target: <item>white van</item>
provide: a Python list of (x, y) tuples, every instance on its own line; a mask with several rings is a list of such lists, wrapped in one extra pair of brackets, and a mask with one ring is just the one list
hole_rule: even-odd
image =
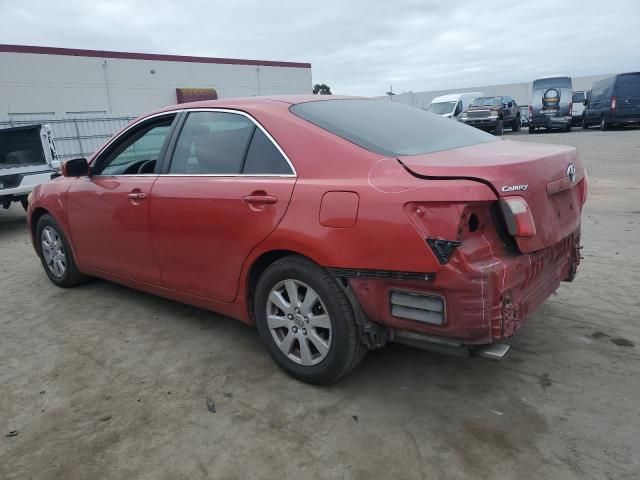
[(483, 92), (468, 92), (464, 93), (456, 93), (440, 96), (433, 99), (428, 110), (434, 113), (449, 118), (457, 118), (463, 111), (467, 109), (474, 99), (483, 96)]

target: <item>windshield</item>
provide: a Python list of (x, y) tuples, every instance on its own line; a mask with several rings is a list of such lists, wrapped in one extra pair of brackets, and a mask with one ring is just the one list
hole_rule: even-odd
[(457, 103), (457, 102), (453, 101), (448, 102), (440, 102), (431, 104), (429, 110), (430, 111), (436, 114), (444, 114), (451, 113), (454, 109)]
[(482, 131), (417, 108), (386, 100), (362, 99), (342, 99), (336, 100), (316, 101), (294, 105), (290, 109), (292, 113), (330, 132), (366, 149), (379, 154), (393, 157), (423, 154), (488, 142), (497, 141), (494, 136)]
[(472, 102), (471, 106), (499, 106), (501, 103), (501, 99), (498, 97), (481, 97), (476, 99)]

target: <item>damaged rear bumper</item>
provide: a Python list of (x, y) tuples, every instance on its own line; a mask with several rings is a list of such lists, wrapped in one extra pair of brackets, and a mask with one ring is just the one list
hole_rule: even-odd
[[(443, 339), (466, 346), (491, 344), (513, 335), (542, 303), (558, 289), (561, 281), (572, 281), (579, 263), (580, 229), (551, 247), (529, 254), (509, 253), (504, 246), (494, 240), (481, 236), (479, 241), (463, 244), (440, 271), (424, 280), (387, 278), (361, 276), (349, 277), (348, 281), (364, 314), (369, 321), (389, 329), (391, 339), (396, 331), (399, 337), (406, 331), (438, 339)], [(393, 309), (392, 296), (398, 292), (410, 294), (418, 298), (442, 299), (442, 308), (436, 306), (435, 310), (442, 310), (443, 321), (440, 325), (417, 320), (415, 315), (407, 315), (403, 309)], [(430, 304), (428, 299), (416, 305)]]

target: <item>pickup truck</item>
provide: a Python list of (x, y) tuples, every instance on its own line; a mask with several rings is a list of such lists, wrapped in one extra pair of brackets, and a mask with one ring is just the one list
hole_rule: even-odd
[(13, 202), (20, 202), (26, 210), (28, 203), (28, 195), (36, 185), (47, 182), (60, 175), (60, 164), (51, 129), (48, 125), (37, 124), (4, 129), (0, 129), (0, 205), (7, 210)]
[(510, 128), (515, 132), (519, 131), (521, 126), (520, 111), (515, 101), (510, 96), (495, 96), (491, 97), (480, 97), (475, 99), (471, 104), (467, 110), (460, 115), (460, 121), (464, 123), (484, 130), (491, 131), (498, 136), (502, 135), (505, 127)]

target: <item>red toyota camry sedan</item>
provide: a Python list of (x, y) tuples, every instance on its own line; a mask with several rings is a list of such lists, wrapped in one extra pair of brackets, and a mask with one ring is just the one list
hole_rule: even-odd
[(221, 313), (256, 326), (262, 341), (277, 364), (294, 377), (312, 383), (334, 382), (354, 368), (367, 351), (394, 341), (467, 355), (472, 351), (500, 357), (507, 349), (499, 341), (515, 333), (529, 315), (564, 281), (573, 280), (579, 261), (581, 211), (587, 195), (587, 176), (575, 148), (533, 144), (497, 139), (489, 134), (421, 110), (385, 100), (319, 96), (300, 96), (209, 101), (168, 107), (139, 118), (108, 141), (90, 158), (66, 161), (62, 177), (34, 189), (28, 213), (33, 243), (48, 277), (56, 286), (72, 287), (94, 276)]

